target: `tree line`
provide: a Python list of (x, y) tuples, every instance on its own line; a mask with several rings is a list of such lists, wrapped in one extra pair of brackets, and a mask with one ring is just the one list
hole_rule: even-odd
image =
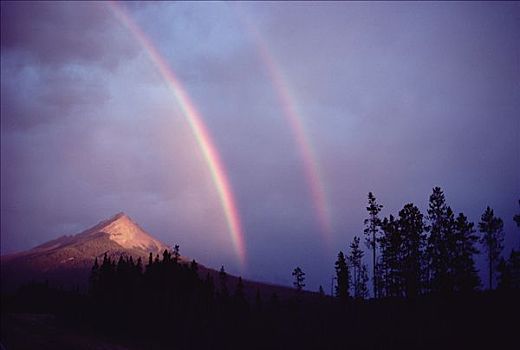
[[(367, 218), (364, 222), (365, 243), (375, 264), (372, 270), (372, 297), (370, 301), (369, 274), (362, 238), (357, 236), (350, 242), (347, 252), (339, 251), (335, 264), (336, 278), (335, 298), (326, 297), (322, 286), (318, 294), (305, 292), (305, 273), (299, 266), (293, 270), (295, 293), (287, 300), (275, 295), (263, 295), (261, 290), (246, 295), (242, 278), (232, 284), (223, 266), (218, 273), (203, 275), (195, 260), (188, 263), (180, 260), (179, 245), (163, 252), (162, 256), (150, 254), (147, 263), (122, 256), (116, 261), (105, 255), (102, 262), (95, 261), (92, 270), (88, 300), (87, 319), (95, 319), (95, 328), (108, 335), (137, 334), (134, 341), (156, 342), (160, 345), (184, 349), (241, 348), (335, 348), (344, 342), (346, 333), (353, 348), (429, 348), (465, 346), (497, 345), (496, 337), (500, 334), (505, 343), (509, 338), (502, 333), (514, 334), (514, 325), (508, 322), (505, 310), (515, 316), (519, 309), (517, 293), (520, 288), (520, 253), (513, 249), (508, 259), (502, 257), (504, 233), (502, 220), (488, 206), (476, 226), (462, 213), (455, 213), (447, 203), (443, 191), (436, 186), (430, 196), (427, 212), (423, 215), (416, 205), (408, 203), (394, 216), (380, 217), (382, 207), (372, 193), (368, 194)], [(481, 251), (486, 255), (490, 282), (488, 289), (494, 289), (493, 281), (498, 273), (498, 292), (480, 293), (481, 283), (474, 259)], [(381, 326), (365, 327), (375, 316), (381, 319)], [(474, 332), (488, 333), (482, 340), (473, 336)], [(514, 219), (520, 226), (520, 217)]]
[[(372, 294), (374, 298), (412, 298), (422, 295), (441, 295), (474, 293), (482, 287), (480, 277), (475, 264), (475, 256), (481, 253), (485, 254), (489, 282), (488, 289), (492, 290), (498, 272), (498, 288), (507, 290), (520, 289), (520, 250), (513, 249), (507, 259), (502, 256), (504, 235), (502, 219), (496, 216), (493, 210), (488, 206), (482, 215), (478, 224), (478, 235), (475, 226), (462, 212), (457, 215), (447, 203), (443, 190), (439, 187), (434, 187), (429, 199), (427, 212), (425, 216), (413, 203), (406, 203), (396, 216), (379, 217), (383, 206), (379, 204), (371, 191), (368, 195), (367, 217), (364, 221), (365, 242), (372, 255)], [(367, 266), (363, 261), (364, 252), (360, 249), (360, 238), (355, 236), (350, 245), (348, 255), (339, 250), (335, 264), (335, 296), (342, 300), (355, 299), (363, 299), (368, 297), (368, 280)], [(520, 228), (520, 213), (512, 218)], [(297, 288), (304, 282), (300, 279), (294, 282)], [(298, 266), (299, 273), (304, 273)]]
[[(216, 273), (205, 273), (195, 260), (188, 262), (181, 259), (178, 244), (160, 255), (150, 254), (147, 260), (128, 256), (112, 257), (108, 255), (94, 261), (91, 272), (88, 292), (57, 290), (48, 284), (33, 284), (20, 289), (16, 295), (2, 298), (2, 312), (55, 313), (69, 326), (79, 331), (115, 339), (134, 348), (167, 349), (334, 349), (348, 347), (359, 349), (391, 348), (402, 349), (475, 348), (504, 348), (515, 339), (517, 324), (509, 321), (519, 315), (520, 254), (514, 249), (507, 260), (502, 257), (503, 223), (488, 207), (476, 227), (463, 213), (455, 214), (447, 204), (442, 189), (434, 188), (425, 216), (412, 204), (406, 204), (396, 215), (380, 218), (381, 206), (371, 192), (368, 196), (367, 217), (365, 221), (365, 241), (375, 265), (372, 270), (372, 288), (368, 287), (370, 279), (361, 237), (354, 237), (346, 252), (339, 251), (335, 264), (336, 278), (335, 297), (326, 297), (322, 286), (319, 293), (305, 292), (305, 273), (299, 266), (293, 272), (295, 290), (293, 296), (266, 295), (264, 290), (246, 291), (242, 280), (231, 278), (223, 267)], [(491, 277), (498, 273), (498, 289), (483, 293), (478, 291), (481, 284), (474, 260), (480, 247), (488, 259)], [(520, 213), (514, 219), (520, 226)], [(368, 299), (370, 290), (375, 298)]]

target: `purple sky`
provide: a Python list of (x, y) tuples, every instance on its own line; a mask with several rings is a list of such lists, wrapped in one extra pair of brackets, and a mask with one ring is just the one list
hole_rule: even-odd
[[(425, 211), (432, 186), (442, 186), (454, 211), (463, 211), (476, 223), (487, 204), (505, 221), (507, 251), (520, 243), (519, 231), (512, 221), (520, 194), (520, 6), (516, 3), (136, 3), (126, 5), (136, 23), (149, 36), (183, 84), (205, 120), (227, 170), (245, 232), (248, 266), (241, 270), (228, 233), (221, 206), (207, 167), (176, 101), (147, 54), (106, 3), (35, 3), (1, 2), (1, 254), (28, 248), (61, 235), (76, 233), (121, 210), (127, 213), (149, 232), (167, 243), (180, 243), (182, 252), (213, 268), (224, 264), (228, 271), (264, 281), (291, 284), (291, 270), (299, 264), (307, 274), (307, 288), (316, 289), (320, 283), (328, 290), (338, 249), (345, 250), (354, 235), (362, 235), (367, 192), (372, 190), (385, 207), (382, 214), (396, 213), (406, 202), (413, 202)], [(286, 80), (315, 153), (325, 191), (333, 230), (328, 243), (319, 232), (299, 151), (254, 38), (244, 25), (244, 16), (257, 29)]]

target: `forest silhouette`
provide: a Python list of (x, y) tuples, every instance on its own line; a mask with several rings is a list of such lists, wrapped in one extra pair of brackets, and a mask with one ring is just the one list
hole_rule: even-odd
[[(305, 290), (305, 273), (299, 266), (293, 270), (294, 294), (285, 299), (275, 294), (264, 295), (259, 288), (254, 295), (246, 295), (241, 277), (231, 288), (228, 275), (222, 265), (216, 281), (210, 274), (202, 275), (195, 260), (188, 262), (181, 260), (178, 244), (161, 255), (150, 255), (147, 262), (124, 255), (115, 260), (105, 254), (102, 260), (93, 262), (88, 292), (58, 289), (46, 283), (35, 283), (21, 287), (15, 295), (2, 297), (2, 312), (54, 313), (71, 326), (145, 349), (374, 349), (505, 348), (518, 343), (516, 337), (520, 307), (520, 250), (513, 249), (503, 257), (503, 221), (487, 206), (476, 227), (463, 213), (456, 214), (447, 203), (442, 189), (435, 186), (430, 197), (427, 211), (424, 215), (414, 203), (408, 203), (395, 215), (380, 218), (381, 206), (373, 194), (369, 192), (364, 234), (366, 244), (374, 264), (370, 277), (360, 237), (354, 236), (347, 252), (339, 251), (334, 267), (336, 273), (333, 296), (326, 296), (322, 285), (316, 294)], [(486, 258), (489, 280), (487, 288), (483, 288), (475, 262), (478, 253)], [(520, 227), (520, 214), (513, 218)]]

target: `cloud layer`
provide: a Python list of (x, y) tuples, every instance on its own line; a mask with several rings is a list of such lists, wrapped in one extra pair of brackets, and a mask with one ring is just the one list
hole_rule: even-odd
[[(300, 264), (307, 273), (310, 289), (330, 283), (334, 257), (339, 249), (345, 250), (353, 236), (362, 234), (366, 194), (372, 190), (384, 206), (384, 214), (394, 213), (411, 200), (425, 210), (432, 186), (442, 186), (451, 205), (477, 222), (486, 205), (491, 205), (505, 221), (507, 247), (518, 245), (518, 231), (511, 221), (520, 194), (519, 55), (520, 49), (519, 6), (511, 3), (239, 3), (131, 3), (128, 10), (180, 78), (204, 118), (225, 163), (243, 221), (249, 266), (243, 273), (249, 277), (289, 284), (291, 268)], [(240, 272), (211, 177), (176, 101), (146, 53), (105, 3), (59, 3), (1, 2), (1, 253), (25, 249), (59, 235), (75, 233), (123, 209), (146, 229), (167, 243), (180, 243), (184, 252), (212, 266), (226, 265), (231, 272)], [(334, 230), (329, 243), (319, 233), (303, 169), (302, 159), (253, 36), (244, 25), (245, 17), (260, 33), (295, 99), (297, 108), (312, 145), (326, 192)]]

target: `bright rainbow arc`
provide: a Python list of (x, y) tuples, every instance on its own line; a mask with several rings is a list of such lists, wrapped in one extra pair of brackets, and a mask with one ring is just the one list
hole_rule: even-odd
[(300, 116), (297, 110), (295, 99), (291, 93), (287, 82), (279, 67), (270, 51), (268, 46), (255, 26), (249, 20), (245, 14), (236, 7), (235, 8), (240, 19), (251, 35), (260, 54), (261, 59), (267, 69), (269, 77), (272, 82), (278, 98), (283, 110), (284, 115), (290, 127), (303, 161), (306, 180), (310, 189), (314, 209), (322, 232), (326, 239), (330, 239), (331, 229), (330, 215), (329, 215), (325, 192), (317, 164), (317, 158), (312, 148)]
[(188, 94), (166, 61), (162, 56), (148, 37), (134, 21), (123, 7), (117, 3), (110, 1), (110, 6), (116, 16), (129, 30), (148, 54), (152, 62), (158, 70), (172, 92), (182, 111), (187, 121), (201, 151), (205, 160), (218, 193), (235, 250), (239, 258), (241, 266), (245, 267), (245, 256), (246, 254), (243, 237), (243, 233), (239, 216), (230, 184), (219, 156), (218, 152), (200, 115)]

